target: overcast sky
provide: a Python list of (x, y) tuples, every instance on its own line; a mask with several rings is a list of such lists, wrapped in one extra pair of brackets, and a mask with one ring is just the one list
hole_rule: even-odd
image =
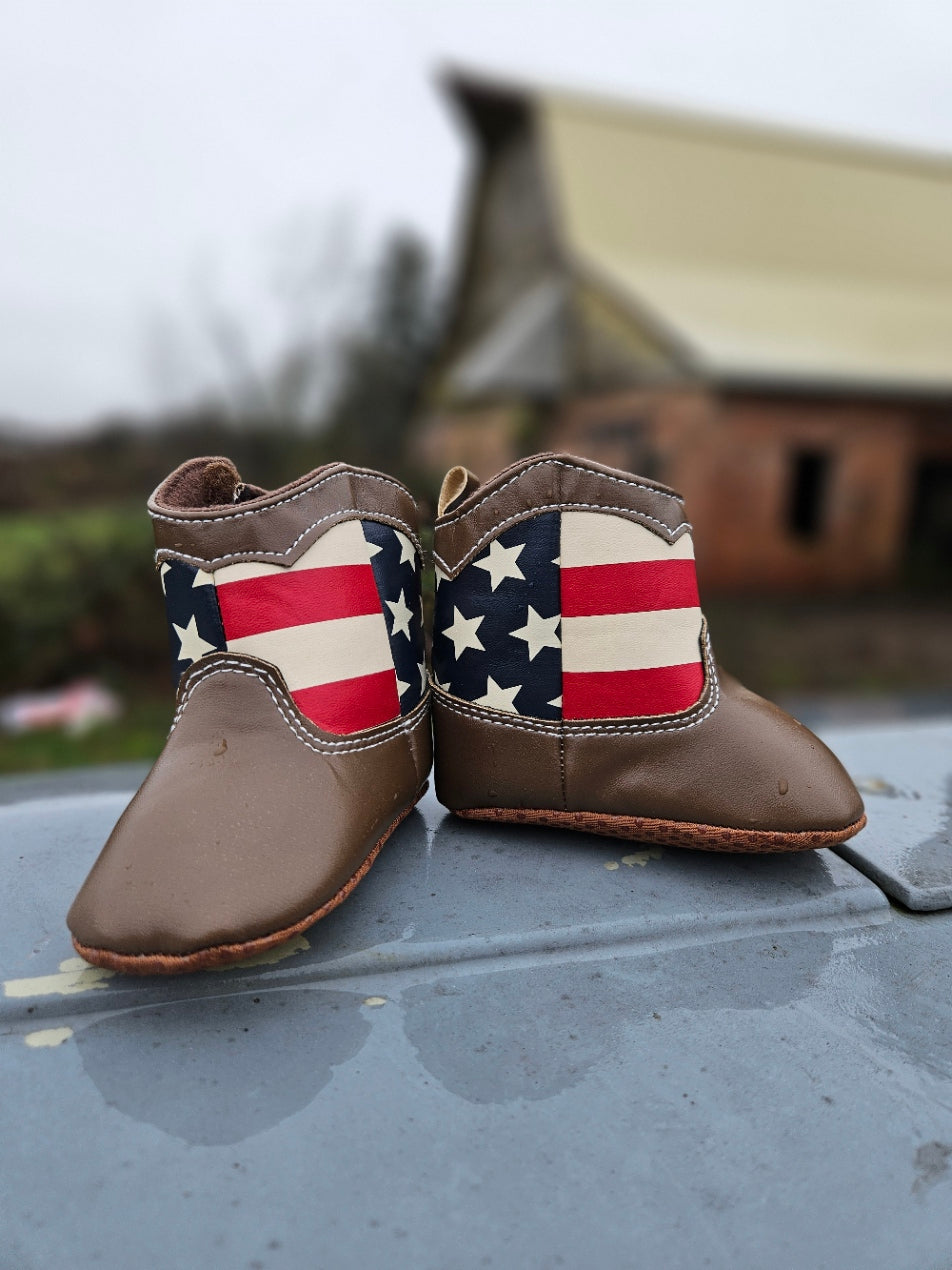
[(24, 0), (0, 0), (0, 416), (48, 426), (77, 424), (113, 409), (152, 410), (202, 390), (221, 370), (211, 333), (218, 313), (230, 313), (248, 340), (250, 359), (263, 365), (292, 329), (319, 328), (346, 305), (355, 272), (389, 226), (412, 225), (445, 255), (464, 169), (465, 146), (434, 85), (434, 72), (444, 62), (645, 99), (952, 151), (952, 4), (947, 0), (583, 0)]

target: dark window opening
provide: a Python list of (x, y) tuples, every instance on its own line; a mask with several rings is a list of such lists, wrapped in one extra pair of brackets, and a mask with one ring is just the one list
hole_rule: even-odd
[(906, 574), (915, 584), (928, 586), (947, 585), (948, 563), (952, 556), (952, 460), (931, 457), (921, 461), (915, 473), (908, 531)]
[(828, 488), (831, 469), (831, 459), (828, 453), (815, 450), (794, 451), (792, 459), (790, 495), (787, 517), (788, 530), (795, 536), (804, 540), (815, 540), (821, 536), (825, 526)]
[(652, 429), (643, 420), (615, 419), (594, 421), (586, 430), (588, 444), (586, 448), (593, 452), (589, 456), (651, 480), (662, 480), (661, 458), (653, 444)]

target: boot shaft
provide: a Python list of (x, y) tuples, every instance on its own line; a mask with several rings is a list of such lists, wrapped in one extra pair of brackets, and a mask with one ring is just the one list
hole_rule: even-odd
[(295, 484), (269, 494), (243, 484), (227, 459), (196, 459), (176, 471), (156, 491), (150, 502), (168, 621), (174, 683), (192, 664), (210, 654), (227, 652), (268, 662), (280, 672), (299, 711), (325, 731), (348, 735), (411, 713), (425, 692), (425, 664), (420, 589), (420, 552), (415, 504), (398, 481), (338, 463), (312, 473)]
[(489, 708), (549, 721), (645, 717), (675, 714), (696, 705), (705, 687), (702, 629), (691, 534), (679, 497), (667, 489), (567, 456), (550, 455), (524, 461), (477, 491), (467, 473), (455, 469), (447, 479), (435, 536), (437, 590), (433, 651), (434, 676), (439, 686), (452, 696)]

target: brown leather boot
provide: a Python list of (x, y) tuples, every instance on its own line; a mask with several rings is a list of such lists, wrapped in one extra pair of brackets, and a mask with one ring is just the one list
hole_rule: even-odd
[(691, 533), (679, 496), (662, 486), (569, 455), (541, 455), (515, 464), (484, 485), (461, 467), (447, 474), (441, 494), (433, 548), (438, 584), (432, 661), (436, 792), (443, 805), (466, 818), (551, 825), (653, 843), (727, 851), (783, 851), (826, 846), (845, 841), (865, 825), (862, 799), (836, 758), (808, 729), (722, 672), (715, 663), (698, 598)]
[(67, 916), (77, 952), (94, 964), (130, 973), (176, 973), (229, 963), (268, 948), (309, 926), (337, 906), (365, 875), (384, 842), (421, 796), (432, 759), (420, 599), (417, 509), (403, 485), (377, 473), (333, 463), (273, 493), (243, 484), (227, 459), (194, 459), (173, 472), (150, 498), (178, 690), (175, 715), (165, 749), (115, 828)]

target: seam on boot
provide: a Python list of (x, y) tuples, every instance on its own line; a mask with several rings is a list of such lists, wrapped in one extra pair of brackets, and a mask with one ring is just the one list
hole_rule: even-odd
[[(576, 471), (590, 471), (590, 469), (556, 459), (543, 459), (522, 469), (502, 485), (490, 492), (482, 499), (471, 507), (439, 518), (439, 529), (470, 514), (512, 484), (518, 481), (527, 473), (539, 467), (550, 466)], [(597, 471), (599, 479), (609, 481), (669, 498), (683, 508), (683, 500), (680, 496), (655, 486)]]
[(700, 700), (692, 709), (665, 722), (646, 722), (622, 724), (612, 721), (586, 728), (566, 727), (564, 720), (556, 721), (534, 720), (528, 716), (518, 716), (519, 722), (513, 722), (514, 716), (482, 707), (446, 693), (435, 680), (431, 680), (433, 699), (445, 708), (459, 715), (481, 722), (516, 730), (536, 732), (548, 735), (591, 737), (610, 735), (632, 735), (682, 731), (699, 725), (713, 713), (720, 701), (719, 679), (710, 644), (709, 635), (705, 629), (704, 656), (706, 679), (705, 692)]
[(429, 707), (430, 693), (426, 693), (412, 712), (399, 718), (399, 726), (389, 727), (385, 733), (377, 732), (371, 741), (358, 738), (348, 738), (339, 742), (319, 740), (307, 732), (276, 694), (265, 671), (236, 662), (230, 662), (223, 659), (192, 677), (176, 710), (169, 733), (169, 737), (181, 719), (191, 695), (200, 683), (218, 674), (241, 674), (258, 680), (265, 688), (288, 727), (300, 742), (317, 753), (349, 752), (372, 749), (414, 729), (425, 715)]
[[(345, 476), (357, 475), (362, 479), (375, 480), (393, 487), (410, 497), (412, 502), (416, 505), (405, 485), (393, 479), (379, 474), (347, 468), (322, 476), (312, 484), (275, 502), (264, 504), (258, 507), (213, 517), (181, 515), (176, 516), (147, 509), (151, 519), (177, 524), (216, 523), (233, 520), (240, 517), (251, 516), (291, 503), (310, 494), (325, 482)], [(155, 490), (150, 498), (155, 498)]]
[[(405, 521), (382, 512), (369, 513), (359, 508), (344, 508), (327, 514), (311, 524), (283, 551), (252, 550), (211, 557), (199, 557), (178, 552), (173, 548), (158, 548), (155, 553), (156, 564), (167, 559), (175, 559), (194, 564), (207, 565), (215, 561), (218, 568), (227, 561), (254, 559), (259, 560), (263, 557), (271, 557), (277, 560), (287, 556), (313, 530), (327, 521), (335, 518), (341, 521), (348, 519), (373, 520), (381, 522), (404, 531), (422, 557), (423, 549), (417, 534)], [(188, 524), (211, 523), (207, 521), (189, 521)]]
[(477, 540), (456, 565), (451, 567), (434, 548), (433, 559), (448, 577), (453, 578), (470, 562), (488, 540), (498, 536), (506, 526), (534, 517), (547, 511), (582, 510), (604, 513), (620, 513), (626, 517), (646, 524), (646, 528), (650, 527), (646, 522), (659, 526), (664, 532), (660, 536), (672, 544), (692, 528), (690, 522), (683, 520), (672, 530), (664, 522), (637, 509), (588, 503), (559, 501), (555, 503), (527, 508), (497, 523)]

